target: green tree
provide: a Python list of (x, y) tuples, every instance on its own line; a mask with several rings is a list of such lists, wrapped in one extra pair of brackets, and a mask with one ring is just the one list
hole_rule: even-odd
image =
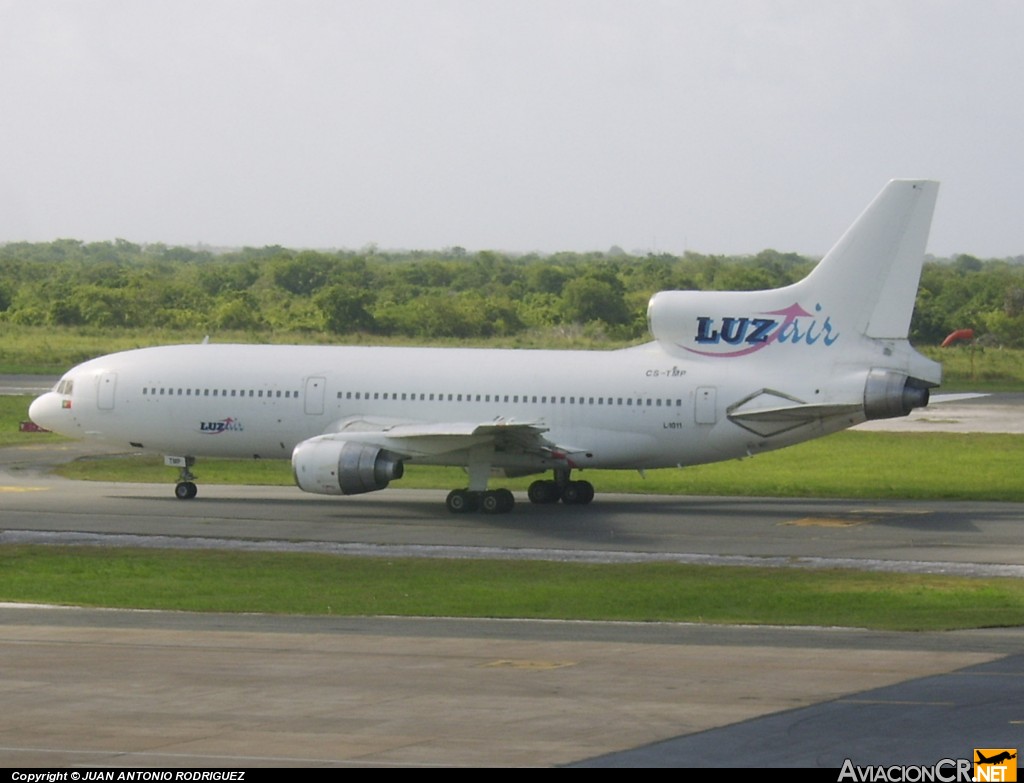
[(592, 321), (600, 321), (612, 325), (627, 323), (631, 317), (621, 290), (607, 280), (587, 276), (574, 279), (565, 284), (562, 295), (564, 317), (570, 322), (585, 323)]
[(345, 285), (332, 285), (320, 291), (314, 298), (314, 303), (322, 314), (325, 328), (334, 334), (344, 334), (356, 332), (373, 332), (376, 328), (376, 322), (370, 310), (373, 304), (373, 296), (369, 291), (353, 289)]

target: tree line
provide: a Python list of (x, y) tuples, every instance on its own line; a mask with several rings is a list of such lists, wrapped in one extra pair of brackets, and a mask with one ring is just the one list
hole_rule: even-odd
[[(335, 335), (370, 334), (417, 339), (507, 337), (527, 332), (580, 327), (618, 341), (640, 340), (646, 336), (646, 302), (659, 290), (755, 290), (785, 285), (804, 277), (817, 260), (769, 249), (752, 256), (732, 257), (693, 253), (632, 255), (621, 251), (514, 256), (492, 251), (469, 253), (459, 247), (436, 251), (385, 252), (373, 247), (358, 251), (293, 250), (277, 246), (217, 252), (209, 249), (113, 242), (85, 243), (73, 239), (44, 243), (10, 243), (0, 246), (0, 322), (30, 326), (247, 331), (252, 333), (301, 332)], [(923, 345), (938, 343), (954, 329), (971, 328), (988, 344), (1024, 348), (1024, 258), (987, 260), (961, 255), (951, 259), (931, 259), (925, 264), (912, 325), (912, 340)]]

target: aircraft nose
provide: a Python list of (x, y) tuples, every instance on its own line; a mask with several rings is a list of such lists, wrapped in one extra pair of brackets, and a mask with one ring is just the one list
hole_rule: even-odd
[(61, 426), (67, 418), (68, 411), (63, 410), (61, 396), (52, 391), (38, 397), (31, 403), (28, 411), (29, 417), (36, 425), (49, 430), (58, 432), (67, 427)]

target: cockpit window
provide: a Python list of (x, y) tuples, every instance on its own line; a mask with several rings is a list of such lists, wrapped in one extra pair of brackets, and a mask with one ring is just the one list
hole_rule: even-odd
[(70, 396), (73, 391), (73, 380), (69, 379), (62, 379), (57, 385), (56, 389), (57, 393)]

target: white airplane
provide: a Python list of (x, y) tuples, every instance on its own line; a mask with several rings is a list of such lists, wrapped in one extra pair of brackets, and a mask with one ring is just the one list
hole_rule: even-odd
[(184, 500), (197, 495), (192, 471), (196, 457), (290, 458), (297, 486), (309, 492), (344, 496), (380, 490), (402, 476), (405, 463), (463, 466), (468, 472), (468, 487), (452, 490), (445, 503), (451, 512), (507, 513), (515, 503), (509, 489), (487, 489), (491, 474), (514, 476), (551, 472), (552, 479), (534, 481), (527, 495), (533, 503), (587, 504), (595, 495), (591, 483), (570, 476), (588, 468), (640, 470), (741, 458), (835, 432), (868, 420), (900, 416), (929, 403), (929, 390), (941, 382), (941, 366), (917, 353), (906, 340), (938, 186), (932, 181), (891, 180), (806, 279), (779, 289), (750, 292), (666, 291), (653, 295), (647, 311), (653, 342), (615, 351), (573, 351), (200, 344), (146, 348), (107, 355), (76, 366), (29, 407), (34, 423), (57, 432), (164, 455), (166, 464), (181, 468), (175, 495)]

